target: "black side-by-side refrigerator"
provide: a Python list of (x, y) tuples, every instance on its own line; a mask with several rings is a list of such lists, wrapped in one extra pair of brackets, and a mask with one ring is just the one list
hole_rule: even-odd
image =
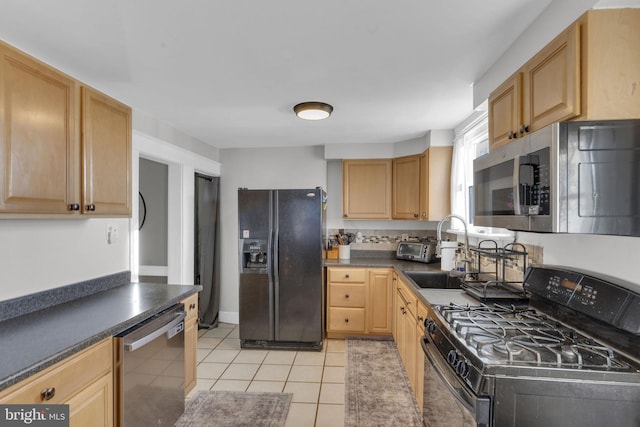
[(239, 331), (242, 348), (322, 349), (324, 316), (324, 280), (322, 252), (325, 239), (325, 221), (326, 193), (321, 189), (250, 190), (241, 188), (238, 193), (240, 282), (239, 293)]

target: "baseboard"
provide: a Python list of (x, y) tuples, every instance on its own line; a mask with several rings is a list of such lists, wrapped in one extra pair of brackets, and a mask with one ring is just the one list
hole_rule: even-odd
[(225, 312), (219, 311), (218, 316), (218, 320), (223, 323), (238, 324), (239, 324), (239, 312)]

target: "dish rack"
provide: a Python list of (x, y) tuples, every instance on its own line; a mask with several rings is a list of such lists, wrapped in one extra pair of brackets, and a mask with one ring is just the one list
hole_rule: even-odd
[[(469, 272), (461, 285), (464, 290), (474, 297), (482, 301), (497, 300), (523, 301), (527, 299), (526, 294), (522, 286), (522, 281), (506, 281), (506, 273), (507, 261), (521, 266), (526, 270), (527, 264), (527, 252), (525, 246), (519, 243), (509, 243), (502, 247), (492, 240), (483, 240), (474, 248), (469, 248), (474, 255), (474, 261), (475, 267), (473, 271)], [(493, 271), (483, 270), (482, 258), (490, 260), (488, 264), (493, 266)]]

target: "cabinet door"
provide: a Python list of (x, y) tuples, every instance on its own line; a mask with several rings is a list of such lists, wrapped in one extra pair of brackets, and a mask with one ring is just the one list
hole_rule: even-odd
[(197, 380), (197, 332), (198, 334), (197, 319), (185, 320), (185, 328), (184, 332), (185, 346), (184, 358), (185, 366), (185, 380), (184, 378), (185, 386), (185, 396), (195, 387)]
[(369, 289), (369, 294), (368, 303), (366, 309), (368, 320), (368, 333), (377, 334), (392, 334), (392, 319), (393, 312), (392, 301), (393, 284), (392, 275), (392, 271), (388, 269), (370, 269), (368, 285)]
[(398, 351), (404, 364), (405, 356), (405, 348), (406, 336), (404, 331), (406, 326), (404, 319), (406, 311), (406, 308), (403, 300), (398, 290), (396, 290), (395, 293), (394, 318), (394, 337)]
[(522, 121), (522, 74), (519, 72), (506, 81), (490, 94), (488, 103), (489, 113), (489, 150), (508, 143), (517, 134), (518, 129)]
[(580, 34), (578, 25), (573, 25), (557, 37), (530, 60), (524, 67), (523, 112), (523, 122), (519, 127), (520, 134), (534, 131), (554, 122), (565, 120), (580, 115)]
[(392, 170), (393, 174), (392, 183), (392, 219), (419, 219), (420, 183), (420, 156), (414, 155), (392, 159)]
[(0, 212), (62, 214), (75, 212), (69, 209), (74, 204), (79, 204), (79, 147), (76, 126), (77, 88), (74, 80), (35, 60), (7, 46), (0, 44)]
[(640, 117), (640, 79), (638, 75), (640, 60), (640, 8), (623, 8), (621, 9), (605, 9), (589, 10), (580, 18), (581, 34), (581, 58), (582, 78), (581, 82), (582, 110), (578, 120), (635, 119)]
[(198, 321), (198, 294), (196, 293), (181, 301), (184, 305), (185, 310), (187, 314), (184, 321), (185, 325), (184, 337), (185, 341), (184, 361), (185, 367), (185, 378), (184, 382), (185, 396), (195, 387), (197, 379), (197, 355)]
[(416, 388), (416, 343), (416, 323), (415, 319), (408, 310), (403, 316), (404, 328), (403, 326), (404, 340), (403, 338), (404, 346), (404, 359), (405, 369), (413, 390), (415, 394)]
[(370, 160), (343, 160), (343, 218), (348, 219), (391, 219), (391, 198), (392, 190), (391, 185), (392, 181), (391, 176), (392, 164), (390, 159), (374, 159)]
[(131, 216), (131, 108), (107, 96), (87, 87), (82, 87), (82, 140), (84, 173), (83, 188), (83, 199), (82, 212), (94, 215)]
[(70, 427), (83, 427), (87, 426), (108, 427), (113, 425), (113, 402), (112, 398), (113, 394), (112, 379), (112, 375), (108, 374), (99, 379), (66, 402), (69, 406)]
[(450, 195), (452, 147), (431, 147), (420, 156), (420, 217), (424, 220), (434, 221), (439, 220), (448, 214), (451, 210)]
[(416, 382), (414, 390), (419, 409), (422, 410), (424, 401), (424, 370), (425, 356), (420, 342), (424, 334), (424, 330), (420, 328), (418, 323), (418, 327), (414, 330), (416, 331), (415, 342), (415, 380)]

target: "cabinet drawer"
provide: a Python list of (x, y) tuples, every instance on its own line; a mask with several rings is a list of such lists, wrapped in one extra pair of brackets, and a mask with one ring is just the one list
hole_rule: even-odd
[(404, 282), (398, 279), (398, 290), (402, 297), (406, 303), (406, 307), (415, 319), (417, 315), (417, 303), (418, 301), (416, 296)]
[(331, 268), (328, 271), (328, 281), (331, 282), (354, 283), (364, 283), (365, 281), (366, 273), (365, 269)]
[(184, 304), (184, 308), (186, 312), (186, 316), (185, 321), (193, 318), (198, 316), (198, 294), (196, 293), (185, 299), (181, 302)]
[(331, 283), (329, 292), (330, 296), (329, 306), (340, 307), (355, 307), (364, 308), (366, 299), (365, 284), (351, 284)]
[[(103, 341), (37, 374), (10, 388), (0, 397), (0, 401), (4, 404), (39, 404), (46, 403), (55, 404), (64, 403), (77, 393), (105, 374), (111, 372), (112, 366), (112, 340), (110, 336)], [(41, 394), (46, 389), (56, 390), (54, 396), (48, 400), (44, 400)]]
[(331, 331), (343, 331), (364, 332), (365, 328), (365, 312), (363, 308), (329, 308), (329, 322), (328, 329)]

